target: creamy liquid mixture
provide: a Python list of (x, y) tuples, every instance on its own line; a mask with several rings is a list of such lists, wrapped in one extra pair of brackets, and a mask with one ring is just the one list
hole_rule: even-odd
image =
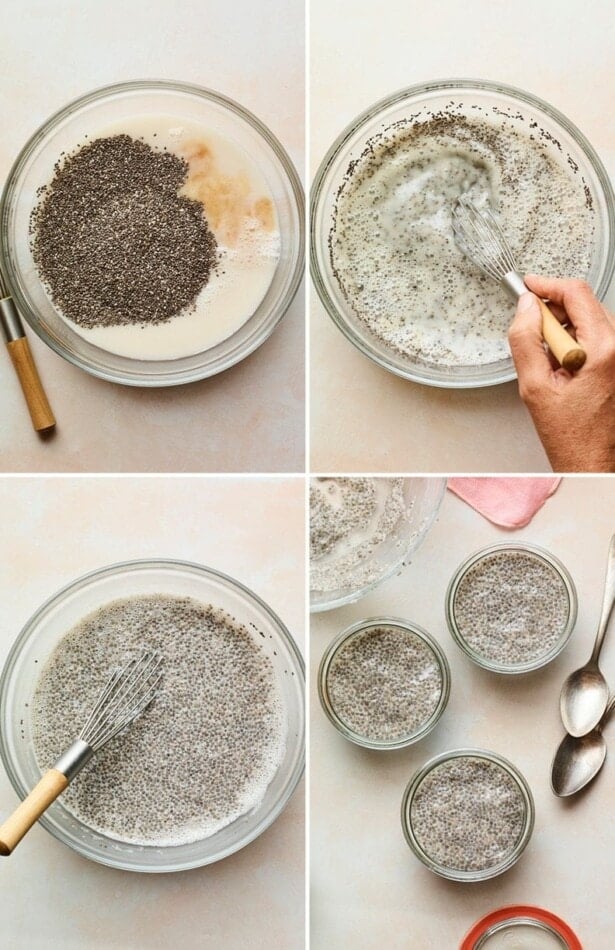
[[(395, 534), (408, 512), (403, 490), (403, 479), (378, 477), (346, 478), (315, 477), (310, 480), (310, 587), (315, 592), (339, 590), (346, 587), (356, 587), (377, 580), (387, 567), (387, 563), (377, 563), (375, 558), (380, 545)], [(405, 542), (399, 537), (395, 543), (399, 546)]]
[(413, 735), (429, 721), (437, 708), (442, 691), (442, 677), (438, 661), (432, 649), (417, 634), (403, 628), (384, 625), (358, 632), (339, 646), (330, 664), (327, 675), (327, 687), (331, 704), (337, 716), (353, 731), (363, 737), (384, 742), (396, 741)]
[(507, 236), (522, 273), (537, 272), (584, 279), (589, 271), (594, 241), (595, 216), (591, 194), (573, 159), (562, 153), (557, 161), (546, 132), (521, 117), (499, 118), (475, 106), (468, 117), (446, 112), (422, 115), (420, 121), (399, 121), (370, 140), (358, 161), (350, 166), (336, 198), (329, 243), (331, 263), (342, 292), (353, 310), (375, 336), (397, 353), (435, 365), (483, 365), (509, 357), (506, 333), (514, 312), (514, 303), (501, 286), (480, 273), (456, 246), (451, 223), (452, 210), (458, 197), (467, 193), (479, 207), (491, 206)]
[(255, 312), (271, 284), (280, 257), (280, 237), (277, 213), (273, 197), (263, 174), (247, 153), (232, 141), (193, 122), (163, 115), (155, 117), (136, 117), (101, 128), (97, 137), (102, 138), (123, 134), (142, 140), (154, 149), (167, 150), (186, 160), (189, 165), (188, 177), (181, 193), (202, 203), (208, 224), (218, 243), (219, 263), (197, 298), (195, 306), (163, 323), (152, 325), (125, 325), (85, 328), (69, 321), (71, 328), (93, 344), (121, 356), (149, 360), (176, 359), (210, 349), (235, 333)]
[(272, 663), (264, 649), (264, 634), (246, 628), (223, 610), (190, 598), (159, 594), (116, 600), (87, 616), (63, 637), (42, 670), (35, 692), (33, 706), (33, 738), (35, 754), (41, 770), (48, 769), (76, 737), (113, 669), (124, 665), (145, 646), (163, 655), (163, 677), (154, 701), (127, 731), (109, 742), (80, 772), (62, 797), (62, 804), (89, 827), (121, 841), (139, 844), (174, 845), (207, 838), (260, 805), (285, 753), (287, 725), (280, 689)]

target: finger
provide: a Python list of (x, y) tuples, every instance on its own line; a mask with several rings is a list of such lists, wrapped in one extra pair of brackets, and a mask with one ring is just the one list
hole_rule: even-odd
[(543, 298), (547, 298), (557, 306), (563, 308), (576, 331), (576, 335), (581, 343), (603, 338), (605, 333), (614, 331), (604, 309), (587, 283), (582, 281), (562, 279), (533, 275), (527, 275), (526, 285), (535, 293)]
[(513, 358), (519, 379), (520, 390), (539, 387), (546, 382), (553, 372), (550, 360), (544, 346), (542, 335), (542, 316), (536, 295), (526, 292), (519, 298), (516, 314), (509, 330), (509, 341)]

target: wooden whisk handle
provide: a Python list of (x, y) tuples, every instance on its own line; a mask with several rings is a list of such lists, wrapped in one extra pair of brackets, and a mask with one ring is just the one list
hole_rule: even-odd
[(46, 431), (54, 428), (56, 421), (44, 390), (26, 337), (25, 336), (8, 342), (7, 347), (19, 380), (29, 411), (34, 429), (39, 432)]
[(542, 335), (549, 348), (561, 366), (572, 373), (578, 371), (584, 364), (586, 360), (586, 352), (562, 325), (544, 302), (538, 298), (542, 316)]
[(66, 788), (70, 782), (66, 776), (56, 769), (50, 769), (43, 776), (35, 787), (22, 802), (13, 813), (0, 827), (0, 855), (8, 857), (27, 832), (47, 809)]

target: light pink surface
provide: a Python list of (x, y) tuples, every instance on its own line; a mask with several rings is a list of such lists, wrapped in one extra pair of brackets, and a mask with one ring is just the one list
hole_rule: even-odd
[[(501, 0), (448, 0), (409, 6), (406, 0), (339, 2), (311, 1), (310, 145), (312, 176), (335, 138), (356, 116), (381, 98), (417, 82), (454, 77), (488, 78), (529, 90), (564, 112), (589, 139), (612, 176), (615, 172), (615, 123), (610, 120), (615, 89), (612, 7), (610, 0), (598, 0), (585, 9), (575, 0), (519, 0), (515, 4)], [(551, 471), (548, 462), (514, 382), (486, 389), (458, 391), (429, 388), (397, 378), (368, 360), (337, 330), (311, 288), (311, 468), (323, 472), (510, 473)], [(615, 310), (615, 287), (613, 283), (606, 302)]]
[[(179, 79), (210, 87), (234, 98), (256, 114), (283, 143), (301, 174), (304, 160), (304, 8), (302, 0), (261, 0), (257, 20), (264, 28), (255, 29), (253, 4), (240, 0), (231, 6), (223, 0), (201, 3), (191, 0), (114, 0), (85, 4), (76, 0), (6, 0), (2, 9), (0, 106), (3, 122), (0, 144), (0, 174), (3, 179), (28, 136), (54, 111), (85, 92), (108, 83), (137, 78)], [(252, 471), (302, 471), (304, 452), (304, 305), (302, 288), (280, 326), (256, 353), (226, 373), (195, 385), (147, 392), (104, 383), (69, 365), (29, 333), (29, 338), (59, 426), (55, 437), (43, 443), (33, 432), (10, 361), (0, 345), (0, 387), (3, 393), (0, 420), (0, 471), (143, 471), (147, 472)]]
[[(150, 556), (183, 558), (212, 566), (237, 578), (261, 596), (282, 618), (303, 651), (304, 641), (304, 486), (302, 478), (41, 478), (0, 478), (0, 505), (3, 527), (0, 543), (2, 623), (0, 630), (0, 666), (23, 624), (40, 604), (62, 586), (89, 570), (120, 560)], [(259, 839), (226, 860), (212, 866), (178, 874), (142, 875), (105, 868), (78, 856), (39, 827), (33, 828), (12, 857), (0, 863), (3, 922), (0, 946), (9, 950), (226, 950), (301, 949), (304, 941), (304, 796), (301, 784), (282, 815)], [(4, 771), (0, 766), (0, 815), (6, 816), (18, 801)]]
[[(311, 704), (310, 825), (312, 880), (312, 950), (456, 950), (469, 927), (485, 913), (509, 903), (531, 903), (551, 910), (569, 922), (588, 950), (613, 950), (613, 879), (615, 867), (615, 766), (613, 725), (604, 731), (610, 750), (603, 771), (590, 790), (575, 800), (559, 801), (550, 790), (550, 763), (564, 732), (559, 715), (559, 693), (565, 677), (588, 659), (598, 621), (609, 540), (615, 528), (615, 478), (565, 478), (557, 492), (514, 539), (541, 545), (560, 558), (572, 574), (579, 596), (578, 618), (571, 640), (560, 657), (543, 669), (527, 676), (502, 676), (479, 669), (454, 645), (444, 618), (444, 595), (454, 571), (473, 550), (507, 539), (506, 531), (491, 524), (450, 493), (446, 494), (436, 522), (408, 566), (357, 603), (311, 618)], [(526, 776), (536, 800), (536, 826), (526, 853), (509, 872), (489, 882), (473, 885), (455, 884), (436, 877), (421, 865), (406, 845), (400, 823), (401, 796), (410, 778), (428, 759), (447, 750), (471, 746), (491, 749), (510, 759)], [(430, 632), (444, 649), (451, 668), (451, 692), (448, 706), (433, 732), (410, 748), (386, 754), (363, 750), (346, 741), (327, 720), (317, 699), (316, 680), (319, 661), (328, 644), (343, 628), (362, 619), (386, 615), (408, 618)], [(600, 663), (612, 687), (615, 683), (615, 631), (610, 630)]]
[(526, 526), (549, 497), (555, 492), (561, 480), (560, 478), (497, 478), (483, 477), (481, 478), (451, 478), (447, 481), (449, 489), (490, 521), (503, 527), (516, 528)]

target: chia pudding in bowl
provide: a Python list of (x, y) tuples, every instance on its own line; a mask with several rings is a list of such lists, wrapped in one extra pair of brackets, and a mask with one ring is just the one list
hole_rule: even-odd
[(356, 601), (399, 569), (418, 547), (435, 519), (446, 488), (446, 480), (436, 478), (342, 477), (317, 476), (310, 479), (310, 605), (312, 611), (322, 611)]
[(231, 854), (261, 834), (281, 812), (301, 776), (303, 765), (303, 663), (292, 638), (279, 619), (259, 598), (238, 582), (206, 567), (177, 561), (136, 561), (101, 569), (74, 582), (42, 606), (25, 627), (9, 655), (0, 686), (2, 729), (0, 748), (10, 779), (22, 798), (75, 737), (111, 671), (124, 664), (144, 646), (156, 649), (163, 656), (163, 678), (153, 703), (126, 733), (99, 752), (40, 821), (51, 833), (83, 855), (104, 864), (137, 871), (174, 871), (207, 864)]
[(463, 562), (451, 580), (446, 595), (446, 610), (448, 626), (455, 641), (471, 660), (486, 669), (500, 673), (518, 674), (532, 671), (544, 666), (557, 657), (567, 644), (575, 624), (577, 611), (577, 596), (573, 581), (566, 569), (557, 558), (537, 546), (519, 543), (501, 543), (482, 549)]
[(341, 633), (331, 644), (322, 658), (318, 676), (319, 697), (325, 714), (343, 736), (356, 744), (375, 750), (399, 749), (417, 742), (434, 728), (447, 705), (450, 689), (450, 672), (446, 656), (435, 640), (424, 629), (400, 619), (383, 617), (361, 621)]
[(61, 355), (97, 376), (133, 385), (170, 385), (214, 375), (246, 356), (270, 334), (288, 308), (301, 277), (303, 257), (303, 195), (296, 172), (281, 145), (259, 121), (238, 104), (210, 90), (179, 83), (142, 81), (118, 84), (88, 94), (52, 116), (23, 149), (8, 177), (2, 204), (2, 252), (8, 284), (19, 308), (34, 330)]
[(529, 93), (496, 83), (473, 80), (442, 80), (405, 89), (367, 109), (339, 136), (324, 160), (314, 182), (311, 218), (311, 263), (315, 286), (333, 321), (363, 353), (391, 372), (430, 385), (453, 387), (484, 386), (511, 380), (515, 375), (506, 335), (515, 307), (504, 288), (480, 272), (459, 250), (452, 230), (452, 212), (458, 198), (467, 194), (480, 207), (490, 207), (506, 234), (522, 273), (530, 271), (587, 279), (601, 298), (607, 291), (615, 261), (615, 200), (607, 173), (587, 140), (561, 113)]
[(494, 753), (477, 749), (463, 749), (441, 754), (428, 762), (410, 781), (403, 796), (401, 814), (403, 832), (411, 849), (427, 868), (442, 877), (461, 882), (477, 882), (492, 878), (508, 870), (519, 858), (530, 840), (534, 821), (534, 804), (530, 789), (520, 772), (507, 760)]

